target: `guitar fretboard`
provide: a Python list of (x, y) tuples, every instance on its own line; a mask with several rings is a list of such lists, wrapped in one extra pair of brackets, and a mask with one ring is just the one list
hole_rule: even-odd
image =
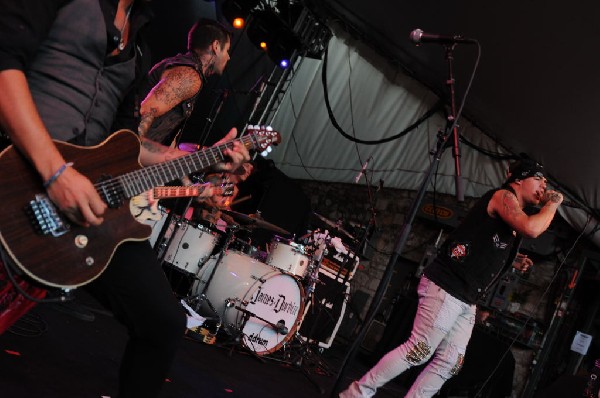
[[(120, 206), (124, 199), (128, 199), (140, 194), (152, 188), (183, 177), (189, 174), (217, 164), (225, 159), (224, 149), (232, 149), (234, 141), (239, 141), (250, 150), (261, 146), (265, 137), (257, 137), (254, 133), (240, 138), (215, 147), (212, 147), (196, 152), (162, 163), (156, 164), (97, 183), (96, 188), (98, 192), (110, 206)], [(269, 144), (273, 141), (269, 136), (266, 140)]]

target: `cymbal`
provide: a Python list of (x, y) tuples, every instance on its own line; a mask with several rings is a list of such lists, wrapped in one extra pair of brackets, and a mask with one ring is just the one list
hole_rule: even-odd
[(346, 238), (353, 240), (355, 240), (355, 237), (349, 232), (335, 222), (330, 220), (319, 214), (315, 212), (311, 213), (319, 220), (323, 222), (323, 223), (331, 228), (331, 232), (336, 232), (342, 235)]
[(249, 215), (229, 210), (223, 209), (222, 212), (232, 217), (236, 221), (247, 225), (269, 230), (283, 235), (290, 235), (290, 232), (273, 224), (259, 218), (259, 216), (253, 214)]

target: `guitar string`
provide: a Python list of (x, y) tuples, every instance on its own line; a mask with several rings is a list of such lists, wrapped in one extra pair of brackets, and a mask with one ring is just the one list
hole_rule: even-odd
[[(213, 157), (213, 164), (225, 158), (222, 152), (222, 149), (232, 148), (234, 140), (226, 143), (217, 147), (212, 147), (200, 152), (191, 153), (190, 155), (177, 158), (165, 163), (161, 163), (142, 168), (118, 177), (96, 183), (94, 185), (99, 194), (105, 190), (112, 191), (122, 188), (126, 193), (129, 197), (133, 196), (131, 186), (133, 185), (140, 193), (159, 185), (165, 182), (180, 178), (184, 175), (188, 174), (209, 166), (210, 162), (205, 167), (201, 155), (207, 159), (209, 154)], [(255, 140), (254, 147), (261, 147), (261, 143), (256, 134), (251, 134), (237, 139), (245, 145), (250, 144)], [(148, 177), (149, 173), (155, 176), (163, 176), (161, 180), (156, 179), (156, 184), (148, 186)], [(189, 160), (195, 157), (196, 159), (195, 163), (192, 159), (192, 163), (197, 164), (199, 163), (201, 167), (197, 169), (193, 169), (189, 167)], [(188, 165), (188, 173), (185, 172), (184, 165)], [(273, 140), (266, 139), (266, 143), (270, 144)], [(181, 172), (176, 171), (179, 165)], [(168, 170), (170, 177), (166, 176)], [(125, 192), (119, 192), (120, 196)], [(219, 153), (218, 157), (215, 152)]]

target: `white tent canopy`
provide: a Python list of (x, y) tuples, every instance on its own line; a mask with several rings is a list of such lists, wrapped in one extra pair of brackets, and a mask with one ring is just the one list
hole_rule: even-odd
[[(270, 156), (284, 173), (293, 178), (335, 182), (354, 183), (362, 166), (369, 158), (368, 173), (373, 184), (383, 181), (385, 187), (418, 190), (432, 161), (431, 151), (436, 149), (438, 132), (446, 127), (445, 115), (439, 111), (402, 138), (378, 145), (357, 144), (343, 137), (332, 124), (325, 104), (322, 80), (323, 61), (306, 58), (302, 60), (272, 124), (282, 133), (283, 142)], [(415, 122), (435, 104), (439, 98), (427, 88), (361, 44), (338, 32), (329, 43), (327, 63), (327, 89), (334, 117), (346, 133), (359, 139), (373, 141), (393, 136)], [(460, 164), (465, 196), (478, 197), (491, 188), (501, 185), (504, 180), (508, 161), (501, 161), (460, 143)], [(451, 147), (444, 152), (429, 190), (444, 193), (455, 195), (455, 166)], [(507, 155), (511, 153), (463, 117), (459, 124), (459, 131), (468, 141), (489, 152)], [(578, 232), (586, 225), (587, 215), (581, 210), (565, 209), (562, 213)], [(592, 220), (587, 226), (586, 232), (594, 228), (598, 221)]]

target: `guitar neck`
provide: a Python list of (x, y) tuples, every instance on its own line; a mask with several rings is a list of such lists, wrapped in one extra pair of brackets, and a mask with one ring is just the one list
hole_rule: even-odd
[[(152, 193), (153, 198), (158, 199), (164, 199), (184, 197), (194, 197), (200, 195), (205, 188), (204, 186), (164, 186), (153, 188)], [(220, 195), (226, 191), (221, 187), (212, 187), (212, 191), (213, 195)]]
[[(152, 188), (183, 177), (194, 172), (205, 169), (225, 160), (224, 150), (233, 148), (234, 141), (240, 141), (248, 150), (256, 148), (255, 135), (249, 135), (241, 138), (215, 147), (211, 147), (201, 151), (196, 152), (162, 163), (157, 164), (128, 173), (116, 178), (121, 185), (124, 191), (123, 193), (126, 198), (130, 198), (139, 194)], [(181, 188), (194, 188), (192, 187), (178, 187)], [(181, 195), (184, 196), (195, 196), (193, 195)]]
[(152, 196), (156, 199), (165, 199), (172, 198), (187, 197), (198, 196), (202, 188), (203, 191), (204, 187), (190, 186), (163, 186), (153, 188)]

